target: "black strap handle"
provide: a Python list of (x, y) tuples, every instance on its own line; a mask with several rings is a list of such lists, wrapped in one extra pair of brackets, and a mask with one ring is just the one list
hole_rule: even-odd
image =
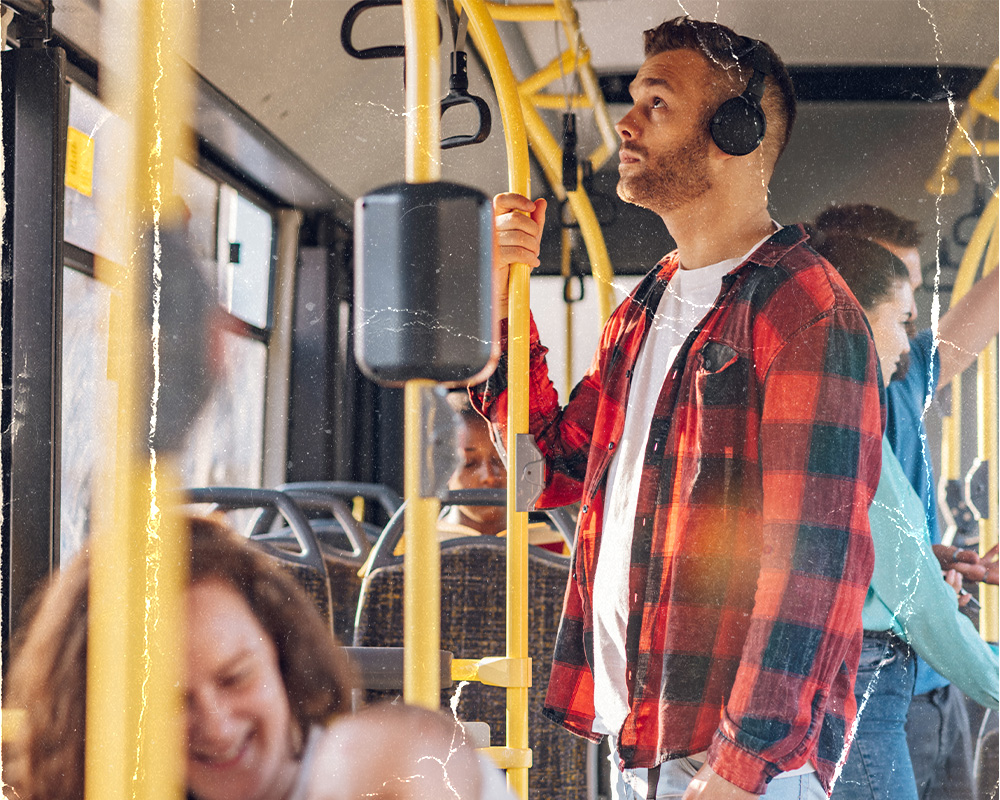
[[(350, 8), (344, 18), (341, 29), (341, 44), (345, 51), (352, 57), (363, 60), (397, 58), (405, 57), (405, 45), (388, 45), (359, 49), (353, 45), (352, 37), (354, 24), (363, 12), (369, 9), (379, 7), (402, 6), (402, 0), (360, 0)], [(438, 18), (438, 43), (442, 41), (443, 33), (440, 20)]]
[(970, 242), (978, 221), (986, 207), (988, 196), (988, 191), (982, 183), (975, 183), (972, 209), (958, 218), (953, 225), (952, 236), (955, 242), (965, 248)]
[[(579, 302), (584, 299), (585, 285), (583, 275), (576, 273), (565, 277), (563, 289), (563, 299), (566, 304), (571, 304)], [(577, 282), (577, 294), (573, 295), (572, 288), (574, 280)]]
[(351, 56), (360, 60), (395, 58), (405, 56), (405, 47), (401, 45), (389, 45), (365, 48), (360, 50), (353, 45), (352, 38), (354, 24), (362, 13), (371, 8), (393, 6), (402, 6), (402, 0), (361, 0), (350, 8), (344, 18), (341, 29), (341, 43), (345, 51)]
[(441, 150), (481, 143), (487, 139), (491, 131), (492, 125), (491, 111), (486, 101), (482, 98), (468, 93), (467, 52), (457, 49), (451, 55), (451, 75), (449, 81), (449, 93), (441, 102), (441, 116), (450, 108), (470, 104), (476, 106), (479, 123), (476, 133), (469, 135), (456, 135), (442, 139)]

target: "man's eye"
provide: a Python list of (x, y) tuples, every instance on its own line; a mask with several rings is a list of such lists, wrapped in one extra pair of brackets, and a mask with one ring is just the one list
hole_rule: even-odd
[(651, 107), (656, 108), (665, 106), (665, 103), (659, 98), (653, 98), (651, 103)]

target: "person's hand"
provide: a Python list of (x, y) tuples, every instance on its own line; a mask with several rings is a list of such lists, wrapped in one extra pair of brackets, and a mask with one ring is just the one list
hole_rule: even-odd
[[(986, 558), (992, 557), (992, 561), (982, 560), (976, 552), (967, 549), (937, 544), (931, 547), (941, 566), (942, 571), (954, 570), (967, 580), (976, 582), (986, 580), (993, 583), (997, 583), (996, 548), (990, 551)], [(989, 581), (991, 565), (993, 580)]]
[(962, 575), (956, 569), (951, 569), (944, 572), (943, 576), (946, 583), (949, 584), (958, 596), (958, 603), (959, 607), (964, 607), (970, 602), (972, 598), (970, 594), (962, 595), (963, 583)]
[(757, 800), (760, 796), (737, 787), (714, 772), (706, 762), (692, 779), (681, 800)]
[(547, 202), (542, 198), (533, 202), (525, 197), (514, 192), (496, 195), (493, 202), (495, 221), (494, 291), (499, 319), (507, 318), (509, 271), (511, 265), (517, 263), (527, 264), (531, 269), (540, 265), (538, 258)]
[(980, 559), (980, 565), (985, 566), (985, 574), (982, 582), (994, 585), (1000, 584), (1000, 565), (998, 565), (998, 555), (1000, 555), (1000, 545), (995, 545)]

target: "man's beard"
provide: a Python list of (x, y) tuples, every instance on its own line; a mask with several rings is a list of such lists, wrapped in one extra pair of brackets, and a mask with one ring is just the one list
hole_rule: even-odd
[(678, 209), (703, 195), (713, 187), (707, 170), (708, 156), (708, 135), (702, 133), (667, 152), (651, 156), (647, 148), (623, 146), (625, 151), (634, 153), (642, 158), (640, 164), (642, 170), (630, 175), (621, 175), (617, 187), (618, 196), (626, 202), (640, 206), (660, 214)]

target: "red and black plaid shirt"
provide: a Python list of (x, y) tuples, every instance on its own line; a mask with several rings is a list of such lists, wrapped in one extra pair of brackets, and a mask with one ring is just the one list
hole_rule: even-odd
[[(709, 763), (718, 774), (745, 790), (763, 793), (770, 778), (811, 761), (827, 790), (856, 710), (853, 688), (861, 645), (861, 611), (874, 564), (867, 512), (879, 479), (883, 417), (877, 359), (864, 314), (836, 271), (804, 243), (806, 236), (799, 226), (781, 229), (725, 277), (717, 303), (688, 337), (666, 377), (649, 432), (635, 520), (629, 579), (630, 609), (626, 635), (629, 712), (617, 741), (624, 766), (645, 767), (708, 749)], [(563, 409), (550, 382), (534, 322), (531, 327), (530, 428), (546, 458), (546, 487), (538, 507), (558, 506), (582, 499), (574, 557), (544, 713), (578, 735), (594, 740), (592, 588), (600, 546), (607, 468), (621, 436), (633, 367), (666, 285), (679, 265), (670, 255), (647, 276), (607, 322), (594, 363)], [(506, 369), (504, 364), (472, 395), (478, 407), (503, 430), (506, 418)]]

